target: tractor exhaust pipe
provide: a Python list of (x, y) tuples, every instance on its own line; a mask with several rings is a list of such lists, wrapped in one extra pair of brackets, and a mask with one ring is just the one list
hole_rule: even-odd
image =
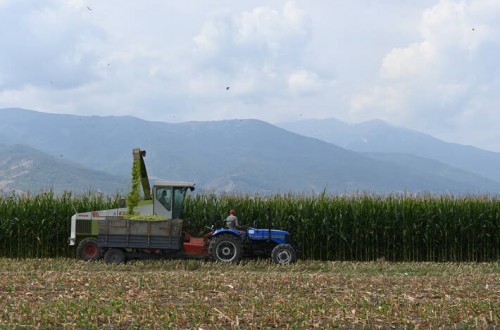
[(271, 242), (271, 232), (272, 222), (270, 208), (268, 208), (267, 210), (266, 219), (267, 217), (268, 238), (268, 243)]

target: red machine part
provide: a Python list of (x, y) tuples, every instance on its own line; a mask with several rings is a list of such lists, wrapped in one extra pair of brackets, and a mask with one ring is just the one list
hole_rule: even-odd
[(184, 251), (187, 253), (207, 256), (209, 255), (207, 246), (206, 237), (201, 238), (193, 237), (188, 233), (187, 232), (183, 232), (184, 241), (183, 244)]

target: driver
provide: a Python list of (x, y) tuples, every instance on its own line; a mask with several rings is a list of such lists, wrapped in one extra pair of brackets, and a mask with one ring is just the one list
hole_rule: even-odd
[(237, 216), (235, 215), (236, 213), (234, 209), (232, 209), (229, 211), (229, 215), (226, 219), (226, 227), (229, 229), (235, 229), (235, 230), (239, 228), (239, 225)]

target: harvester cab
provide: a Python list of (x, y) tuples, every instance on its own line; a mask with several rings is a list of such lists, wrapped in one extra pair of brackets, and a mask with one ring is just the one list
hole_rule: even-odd
[(194, 183), (188, 182), (155, 182), (153, 189), (153, 214), (164, 217), (168, 219), (177, 219), (181, 218), (184, 201), (187, 190), (194, 190)]
[(140, 180), (143, 192), (143, 200), (147, 205), (149, 201), (153, 200), (153, 207), (152, 214), (170, 219), (177, 219), (181, 218), (182, 209), (186, 193), (188, 189), (193, 191), (195, 186), (194, 182), (160, 181), (154, 183), (153, 189), (150, 188), (149, 178), (147, 172), (144, 160), (147, 151), (136, 148), (133, 151), (133, 156), (134, 166), (138, 166), (140, 175)]

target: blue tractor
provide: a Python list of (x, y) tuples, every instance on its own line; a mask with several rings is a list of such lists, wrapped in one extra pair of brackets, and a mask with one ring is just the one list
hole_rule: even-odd
[(292, 245), (291, 236), (287, 231), (271, 229), (258, 229), (251, 227), (241, 227), (237, 229), (218, 229), (212, 232), (208, 250), (209, 255), (214, 261), (229, 263), (235, 263), (239, 261), (244, 257), (270, 256), (275, 263), (282, 264), (289, 264), (297, 261), (297, 255), (296, 251)]

